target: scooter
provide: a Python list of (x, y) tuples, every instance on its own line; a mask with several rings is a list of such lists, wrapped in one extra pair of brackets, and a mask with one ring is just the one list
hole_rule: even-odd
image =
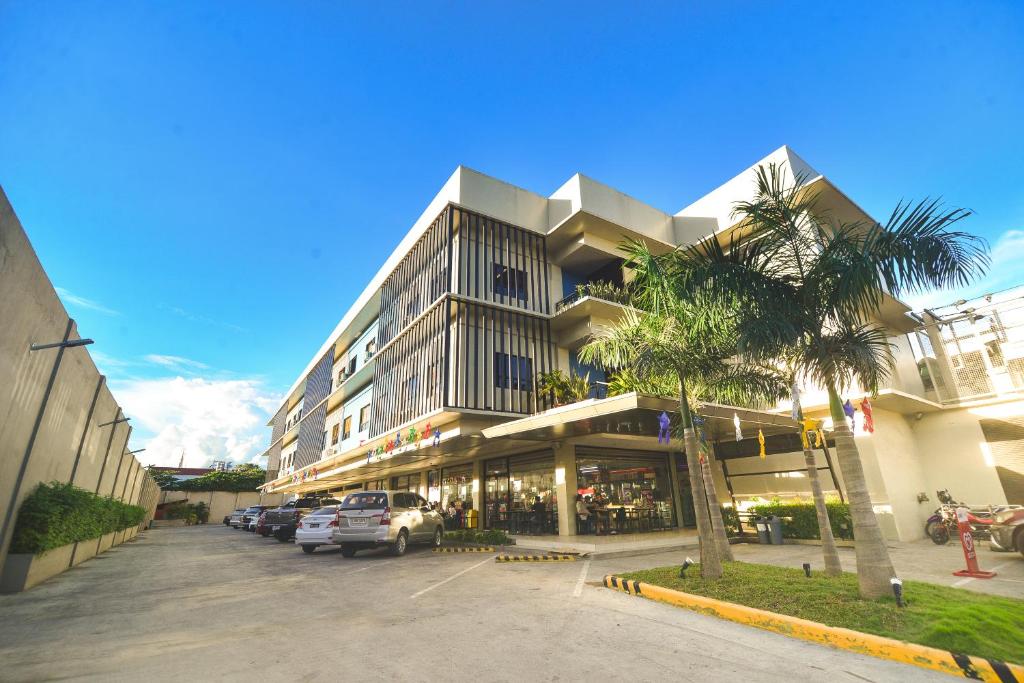
[(970, 506), (956, 502), (947, 490), (936, 491), (937, 497), (942, 504), (927, 521), (925, 527), (925, 534), (937, 545), (946, 545), (952, 537), (958, 534), (958, 523), (956, 512), (957, 507), (968, 507), (968, 512), (967, 516), (972, 536), (979, 540), (986, 540), (991, 537), (990, 528), (995, 514), (1013, 506)]

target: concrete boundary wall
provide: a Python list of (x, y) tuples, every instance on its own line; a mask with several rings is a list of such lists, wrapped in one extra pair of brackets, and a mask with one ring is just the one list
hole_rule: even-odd
[(159, 504), (181, 501), (193, 504), (201, 502), (207, 505), (210, 510), (209, 524), (222, 523), (223, 517), (231, 513), (234, 509), (258, 505), (269, 505), (278, 506), (284, 502), (284, 494), (263, 494), (256, 492), (194, 491), (160, 491)]
[(21, 503), (41, 482), (69, 482), (84, 489), (147, 508), (147, 523), (159, 497), (155, 482), (127, 450), (130, 423), (108, 424), (124, 414), (93, 362), (87, 346), (30, 350), (32, 344), (47, 344), (80, 338), (79, 330), (63, 306), (5, 194), (0, 187), (0, 568), (4, 566)]

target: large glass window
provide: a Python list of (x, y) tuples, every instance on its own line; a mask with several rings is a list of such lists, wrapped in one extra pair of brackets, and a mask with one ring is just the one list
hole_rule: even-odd
[(464, 509), (472, 508), (472, 464), (468, 464), (460, 466), (441, 469), (440, 502), (443, 508), (447, 509), (449, 505), (457, 501)]
[(407, 475), (392, 477), (392, 489), (398, 491), (407, 491), (415, 493), (418, 491), (420, 480), (420, 473)]
[(485, 521), (487, 528), (504, 530), (513, 534), (531, 534), (538, 535), (558, 533), (558, 513), (554, 474), (554, 460), (550, 452), (490, 460), (485, 463)]
[(612, 534), (651, 531), (672, 528), (676, 525), (667, 454), (634, 452), (577, 448), (577, 494), (581, 496), (589, 514), (585, 520), (581, 520), (580, 531), (584, 533)]

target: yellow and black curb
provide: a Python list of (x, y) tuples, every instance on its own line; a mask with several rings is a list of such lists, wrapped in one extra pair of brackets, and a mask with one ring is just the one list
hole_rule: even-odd
[(547, 555), (514, 555), (502, 554), (495, 557), (495, 561), (500, 563), (503, 562), (553, 562), (576, 561), (576, 555), (551, 554)]
[(896, 661), (971, 679), (1001, 683), (1024, 683), (1024, 667), (1017, 665), (933, 648), (838, 627), (833, 627), (811, 621), (674, 590), (650, 584), (610, 575), (603, 579), (605, 587), (632, 595), (644, 597), (735, 622), (830, 646), (880, 658)]
[(435, 547), (432, 552), (439, 553), (476, 553), (495, 552), (495, 547)]

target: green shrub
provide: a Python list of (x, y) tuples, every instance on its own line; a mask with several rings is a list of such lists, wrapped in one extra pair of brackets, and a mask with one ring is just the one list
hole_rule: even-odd
[(740, 523), (738, 511), (732, 507), (722, 506), (721, 511), (724, 525), (728, 535), (740, 535)]
[(479, 531), (472, 529), (461, 529), (445, 532), (444, 537), (447, 542), (452, 543), (469, 543), (485, 545), (508, 545), (512, 544), (512, 540), (504, 531), (498, 530), (489, 530)]
[(11, 552), (35, 554), (75, 542), (98, 538), (105, 534), (141, 524), (145, 516), (145, 510), (141, 507), (122, 503), (64, 483), (52, 482), (48, 484), (41, 484), (22, 502), (12, 540)]
[[(773, 502), (752, 507), (748, 510), (755, 516), (767, 516), (774, 515), (783, 518), (783, 537), (797, 539), (821, 539), (814, 502), (786, 504)], [(853, 526), (848, 504), (835, 502), (825, 502), (835, 539), (853, 540)]]

